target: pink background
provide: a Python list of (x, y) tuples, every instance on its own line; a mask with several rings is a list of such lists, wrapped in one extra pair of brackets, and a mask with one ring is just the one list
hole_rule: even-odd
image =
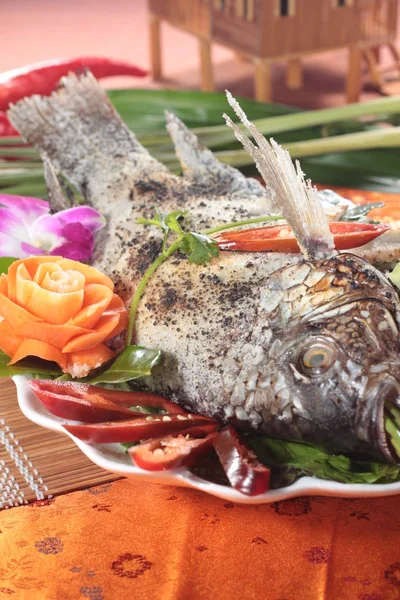
[[(59, 57), (70, 57), (86, 55), (101, 55), (129, 60), (143, 67), (149, 68), (147, 0), (0, 0), (0, 72), (34, 62)], [(308, 57), (304, 60), (305, 82), (302, 90), (290, 91), (285, 87), (283, 66), (279, 64), (273, 67), (274, 101), (311, 108), (343, 104), (347, 56), (346, 49)], [(163, 24), (163, 43), (165, 80), (162, 85), (174, 88), (198, 88), (199, 78), (197, 43), (192, 36)], [(253, 96), (253, 69), (251, 65), (237, 60), (230, 50), (214, 45), (213, 52), (217, 90), (228, 88), (235, 94)], [(121, 78), (106, 81), (108, 87), (158, 87), (149, 78), (137, 80)], [(362, 100), (378, 96), (371, 88), (365, 87)]]

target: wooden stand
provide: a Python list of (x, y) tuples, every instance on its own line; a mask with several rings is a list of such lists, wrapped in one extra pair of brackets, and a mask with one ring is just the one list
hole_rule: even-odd
[(347, 80), (346, 91), (347, 103), (353, 103), (358, 102), (360, 97), (362, 80), (361, 66), (362, 64), (362, 53), (360, 48), (356, 47), (349, 48), (349, 63)]
[[(370, 78), (373, 84), (382, 94), (389, 95), (400, 95), (400, 56), (398, 50), (393, 44), (389, 44), (388, 46), (393, 58), (393, 64), (383, 65), (379, 65), (379, 55), (376, 51), (376, 48), (364, 50), (364, 54), (368, 67)], [(389, 78), (384, 76), (389, 75)]]
[(211, 45), (209, 41), (199, 37), (200, 62), (201, 76), (201, 90), (205, 92), (214, 91), (214, 86), (213, 73), (211, 53)]
[(150, 15), (149, 38), (150, 36), (150, 54), (151, 68), (153, 79), (157, 81), (162, 78), (161, 47), (161, 23), (159, 18), (153, 15)]
[(262, 102), (267, 102), (271, 101), (272, 92), (271, 87), (271, 70), (270, 63), (266, 61), (260, 60), (254, 60), (255, 70), (255, 100)]
[(302, 64), (299, 58), (288, 60), (286, 78), (287, 87), (290, 89), (298, 89), (302, 87), (303, 83), (303, 75)]
[(393, 93), (392, 85), (400, 86), (400, 68), (398, 81), (393, 84), (382, 78), (383, 68), (380, 62), (380, 46), (387, 45), (392, 50), (396, 67), (400, 66), (400, 60), (393, 45), (396, 40), (399, 0), (259, 0), (148, 0), (150, 19), (151, 64), (154, 79), (161, 79), (162, 73), (160, 41), (160, 22), (164, 21), (195, 36), (199, 41), (201, 76), (201, 90), (206, 91), (214, 90), (211, 54), (211, 44), (216, 43), (226, 46), (238, 55), (251, 61), (255, 68), (255, 96), (258, 101), (271, 101), (271, 64), (279, 60), (287, 62), (286, 82), (290, 89), (297, 89), (303, 85), (302, 57), (315, 53), (344, 48), (349, 49), (349, 67), (346, 87), (347, 101), (353, 103), (359, 100), (362, 81), (361, 72), (362, 60), (365, 52), (373, 81), (383, 93)]

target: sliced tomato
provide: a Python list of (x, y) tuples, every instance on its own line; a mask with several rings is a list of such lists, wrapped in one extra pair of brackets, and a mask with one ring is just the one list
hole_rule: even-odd
[(194, 464), (199, 457), (204, 454), (212, 448), (213, 441), (217, 434), (217, 424), (200, 427), (194, 427), (183, 431), (179, 434), (149, 440), (129, 449), (129, 453), (136, 465), (144, 470), (157, 471), (165, 470)]
[[(106, 401), (117, 407), (129, 408), (137, 406), (157, 408), (161, 408), (165, 410), (169, 413), (181, 413), (185, 412), (179, 405), (168, 400), (161, 396), (147, 392), (128, 392), (108, 389), (83, 383), (71, 381), (37, 380), (31, 380), (30, 384), (36, 395), (41, 399), (39, 395), (45, 392), (47, 399), (52, 394), (59, 398), (63, 396), (79, 400), (85, 400), (90, 404), (100, 403), (100, 399), (106, 403)], [(67, 414), (59, 414), (57, 415), (66, 418), (75, 419)], [(113, 418), (105, 417), (96, 420), (101, 421), (113, 420)], [(48, 411), (55, 413), (47, 405)], [(79, 420), (85, 421), (85, 419), (76, 417)], [(95, 421), (86, 421), (89, 422), (97, 422)], [(132, 411), (130, 415), (132, 418)]]
[(171, 434), (196, 426), (203, 426), (216, 423), (212, 419), (199, 415), (187, 413), (180, 414), (163, 414), (132, 419), (128, 421), (110, 422), (91, 424), (65, 424), (63, 425), (66, 430), (79, 439), (92, 444), (103, 443), (132, 442), (158, 437), (162, 437)]
[[(49, 412), (59, 417), (71, 420), (82, 421), (86, 423), (92, 423), (115, 420), (114, 421), (132, 419), (134, 415), (133, 411), (121, 406), (116, 405), (98, 394), (90, 394), (80, 397), (69, 394), (61, 387), (56, 388), (53, 384), (58, 382), (38, 380), (32, 380), (30, 383), (32, 390)], [(137, 413), (140, 417), (144, 416), (142, 412)]]
[(245, 442), (231, 426), (227, 426), (218, 433), (213, 442), (214, 447), (216, 451), (222, 466), (233, 488), (248, 496), (254, 496), (265, 492), (269, 489), (270, 471), (266, 466), (259, 462), (252, 450), (246, 446)]
[[(242, 251), (254, 252), (259, 251), (264, 251), (288, 253), (295, 253), (300, 251), (297, 241), (291, 229), (288, 225), (282, 225), (278, 226), (264, 227), (222, 233), (216, 240), (221, 250)], [(366, 244), (390, 229), (390, 225), (386, 224), (374, 224), (343, 222), (331, 222), (329, 226), (334, 239), (336, 250), (342, 250), (355, 248)]]

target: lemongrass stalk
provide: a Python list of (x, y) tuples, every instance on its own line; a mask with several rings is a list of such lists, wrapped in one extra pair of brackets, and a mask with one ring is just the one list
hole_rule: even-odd
[(20, 161), (16, 162), (4, 161), (0, 160), (0, 175), (7, 173), (15, 173), (22, 172), (26, 170), (35, 170), (43, 172), (43, 169), (40, 161)]
[(47, 198), (47, 191), (45, 183), (40, 183), (36, 182), (26, 183), (20, 185), (8, 186), (2, 187), (2, 183), (0, 178), (0, 193), (4, 193), (23, 196), (27, 196), (43, 198)]
[[(297, 158), (321, 155), (331, 153), (379, 148), (400, 147), (400, 127), (394, 127), (390, 128), (379, 128), (375, 130), (313, 139), (300, 142), (288, 143), (283, 145), (290, 153), (293, 158)], [(253, 164), (253, 160), (245, 150), (216, 151), (214, 154), (221, 161), (236, 167), (239, 167)]]
[[(344, 121), (369, 116), (374, 116), (400, 113), (400, 99), (395, 97), (374, 100), (369, 102), (352, 104), (344, 106), (325, 109), (307, 111), (278, 116), (252, 120), (254, 124), (261, 133), (265, 135), (271, 135), (287, 131), (292, 131), (312, 126), (325, 125), (339, 121)], [(203, 143), (216, 147), (224, 144), (232, 140), (232, 136), (227, 131), (226, 126), (222, 124), (223, 125), (202, 127), (191, 129), (199, 137)]]
[(360, 132), (322, 138), (297, 142), (290, 144), (285, 145), (293, 158), (299, 158), (305, 156), (312, 156), (330, 153), (379, 148), (400, 147), (400, 127), (392, 127), (390, 128), (378, 128), (374, 130)]
[(39, 160), (40, 156), (39, 152), (34, 148), (25, 146), (23, 146), (16, 148), (12, 147), (6, 146), (0, 147), (0, 156), (11, 157), (20, 157), (18, 156), (26, 157), (30, 157), (35, 158)]
[(19, 145), (24, 144), (21, 137), (13, 136), (1, 136), (0, 139), (1, 145), (16, 145), (21, 146)]
[[(290, 114), (251, 120), (263, 135), (272, 135), (283, 132), (296, 130), (309, 127), (356, 119), (367, 116), (374, 116), (400, 113), (400, 99), (395, 97), (374, 100), (369, 102), (353, 104), (339, 107), (292, 113)], [(223, 123), (219, 125), (207, 126), (192, 128), (192, 130), (206, 146), (217, 147), (233, 141), (232, 134)], [(168, 134), (164, 133), (151, 132), (139, 134), (137, 139), (147, 147), (151, 147), (171, 142)]]

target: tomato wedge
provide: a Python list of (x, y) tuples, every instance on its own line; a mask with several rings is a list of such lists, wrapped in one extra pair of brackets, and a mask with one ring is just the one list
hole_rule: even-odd
[[(220, 249), (223, 250), (255, 252), (258, 251), (264, 251), (288, 253), (296, 253), (300, 251), (297, 241), (289, 225), (276, 226), (248, 229), (239, 231), (227, 232), (220, 234), (216, 240)], [(390, 225), (386, 224), (375, 224), (344, 222), (331, 222), (329, 226), (334, 238), (335, 246), (336, 250), (344, 250), (358, 247), (366, 244), (390, 229)]]
[(92, 424), (64, 424), (63, 427), (70, 433), (79, 439), (92, 444), (103, 443), (133, 442), (156, 437), (160, 437), (187, 429), (193, 426), (203, 426), (216, 423), (212, 419), (199, 415), (187, 413), (180, 414), (163, 414), (134, 419), (123, 421)]
[(213, 442), (213, 444), (226, 475), (233, 488), (248, 496), (254, 496), (265, 492), (269, 489), (270, 471), (266, 466), (259, 462), (252, 450), (248, 448), (237, 432), (231, 426), (227, 426), (219, 432)]
[(185, 429), (179, 434), (149, 440), (129, 449), (129, 453), (136, 465), (144, 470), (157, 471), (165, 470), (194, 464), (197, 459), (212, 448), (213, 441), (217, 434), (217, 424)]
[[(146, 392), (127, 392), (103, 388), (87, 384), (69, 381), (37, 380), (31, 380), (30, 385), (34, 392), (52, 414), (65, 418), (87, 422), (95, 422), (113, 420), (118, 417), (103, 415), (96, 416), (97, 412), (93, 411), (93, 418), (85, 417), (87, 413), (90, 417), (91, 413), (83, 408), (80, 413), (77, 406), (92, 406), (100, 409), (100, 406), (114, 410), (116, 415), (128, 414), (128, 418), (132, 418), (133, 412), (123, 410), (137, 406), (161, 408), (172, 414), (185, 412), (180, 406), (158, 395)], [(65, 407), (61, 407), (64, 400)]]
[[(116, 405), (99, 394), (88, 394), (81, 397), (78, 395), (74, 396), (67, 393), (63, 386), (54, 386), (57, 382), (42, 380), (31, 380), (30, 385), (35, 394), (50, 413), (63, 418), (89, 423), (93, 423), (111, 420), (121, 420), (132, 419), (135, 413), (127, 408)], [(144, 413), (138, 412), (137, 414), (142, 417)]]

